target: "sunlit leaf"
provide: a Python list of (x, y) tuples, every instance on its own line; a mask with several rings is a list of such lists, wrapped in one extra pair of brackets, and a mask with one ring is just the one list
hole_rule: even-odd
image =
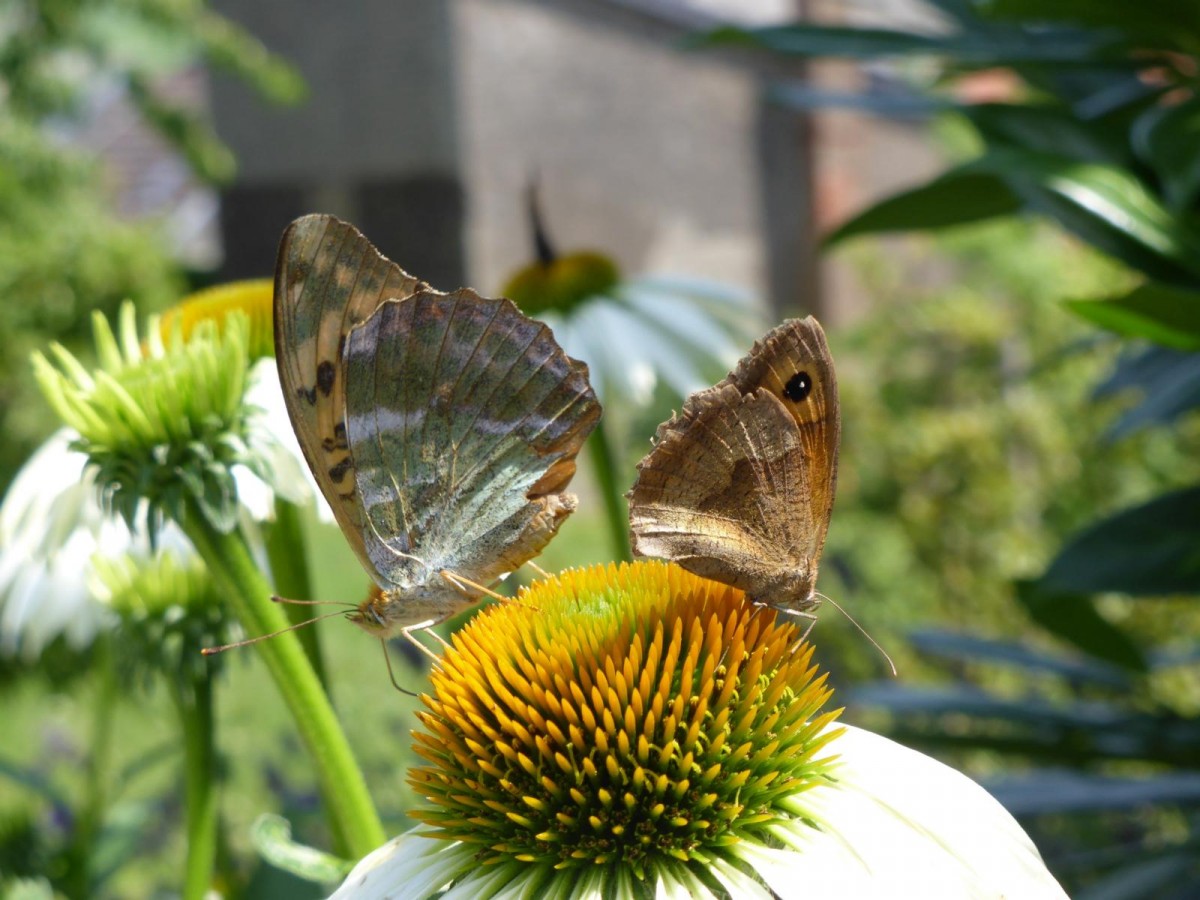
[(1200, 291), (1179, 289), (1152, 282), (1142, 285), (1123, 295), (1101, 300), (1070, 300), (1065, 304), (1078, 315), (1102, 327), (1128, 337), (1146, 339), (1170, 348), (1187, 351), (1200, 350)]

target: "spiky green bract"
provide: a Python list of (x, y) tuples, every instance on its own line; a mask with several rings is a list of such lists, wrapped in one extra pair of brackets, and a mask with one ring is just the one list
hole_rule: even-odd
[(220, 665), (221, 656), (202, 656), (199, 651), (205, 647), (223, 644), (229, 640), (229, 615), (203, 562), (193, 555), (180, 557), (168, 550), (149, 560), (130, 557), (108, 558), (97, 556), (92, 560), (95, 594), (117, 614), (119, 624), (115, 637), (123, 651), (117, 655), (117, 666), (124, 674), (140, 679), (163, 675), (180, 686), (193, 684), (196, 679), (210, 677)]
[(456, 885), (508, 883), (569, 889), (587, 884), (609, 897), (656, 892), (656, 885), (694, 883), (721, 892), (719, 870), (754, 878), (732, 850), (741, 841), (772, 842), (770, 827), (794, 818), (782, 801), (811, 786), (828, 783), (834, 760), (820, 751), (837, 732), (826, 728), (837, 714), (819, 712), (831, 693), (811, 662), (811, 647), (794, 648), (799, 633), (792, 624), (778, 624), (773, 611), (750, 603), (741, 592), (656, 561), (573, 570), (537, 583), (515, 601), (488, 608), (459, 633), (432, 678), (415, 750), (430, 763), (410, 771), (410, 784), (433, 805), (411, 814), (429, 826), (424, 835), (462, 843), (449, 882)]
[(163, 342), (157, 322), (151, 321), (144, 344), (138, 337), (133, 306), (127, 303), (120, 311), (117, 334), (99, 313), (93, 319), (98, 368), (91, 373), (61, 345), (51, 345), (52, 361), (39, 352), (32, 355), (36, 376), (45, 396), (64, 422), (80, 433), (78, 445), (96, 467), (105, 499), (134, 528), (143, 514), (152, 536), (163, 515), (179, 520), (191, 499), (217, 530), (228, 533), (236, 524), (237, 498), (231, 467), (240, 463), (258, 471), (262, 468), (245, 443), (247, 409), (242, 403), (248, 365), (246, 315), (231, 311), (220, 328), (215, 321), (198, 322), (187, 338), (177, 329)]

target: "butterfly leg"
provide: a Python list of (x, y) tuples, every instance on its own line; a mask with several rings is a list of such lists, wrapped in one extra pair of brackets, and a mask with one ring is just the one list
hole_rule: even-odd
[(466, 588), (471, 588), (496, 600), (503, 602), (510, 599), (486, 587), (448, 570), (441, 570), (439, 574), (450, 584), (465, 595), (474, 599), (474, 595)]
[(408, 696), (417, 697), (417, 694), (402, 687), (398, 683), (395, 678), (387, 647), (386, 639), (381, 638), (381, 644), (389, 677), (394, 688), (398, 691)]
[(507, 597), (447, 570), (442, 570), (440, 574), (448, 582), (467, 596), (474, 599), (474, 595), (465, 588), (469, 587), (481, 592), (501, 603), (514, 603), (536, 611), (535, 607), (529, 607), (521, 602), (519, 598)]
[(807, 620), (807, 622), (803, 629), (802, 633), (792, 646), (789, 652), (793, 653), (807, 640), (817, 621), (818, 617), (814, 612), (786, 609), (787, 610), (776, 610), (786, 615)]
[(531, 560), (524, 563), (535, 572), (540, 577), (544, 579), (550, 577), (548, 572)]

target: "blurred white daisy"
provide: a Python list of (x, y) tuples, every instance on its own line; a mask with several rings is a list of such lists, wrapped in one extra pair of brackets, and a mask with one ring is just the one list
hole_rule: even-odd
[[(60, 634), (76, 649), (87, 645), (111, 618), (107, 607), (96, 600), (94, 557), (113, 559), (126, 555), (147, 559), (153, 552), (145, 536), (131, 531), (122, 518), (102, 505), (93, 470), (84, 454), (70, 448), (79, 434), (65, 427), (54, 434), (21, 468), (0, 505), (0, 653), (33, 661)], [(302, 505), (317, 499), (319, 515), (332, 522), (332, 514), (320, 493), (303, 458), (288, 419), (273, 358), (258, 359), (251, 370), (243, 402), (248, 408), (247, 438), (251, 451), (264, 462), (259, 471), (271, 473), (270, 485), (243, 464), (233, 467), (243, 526), (265, 566), (257, 525), (274, 517), (276, 496)], [(186, 558), (194, 552), (179, 529), (168, 522), (157, 532), (156, 545)]]
[(649, 276), (616, 283), (600, 292), (591, 295), (566, 312), (547, 310), (538, 314), (552, 329), (559, 342), (569, 354), (588, 363), (592, 382), (602, 403), (619, 407), (624, 402), (639, 406), (648, 405), (660, 383), (681, 398), (712, 383), (733, 365), (762, 330), (762, 311), (750, 296), (725, 286), (694, 279)]

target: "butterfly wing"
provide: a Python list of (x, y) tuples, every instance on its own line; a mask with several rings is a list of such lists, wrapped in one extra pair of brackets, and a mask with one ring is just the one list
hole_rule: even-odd
[(638, 478), (629, 496), (635, 553), (674, 560), (694, 572), (742, 588), (754, 597), (800, 608), (809, 605), (833, 501), (840, 425), (832, 361), (820, 325), (811, 318), (784, 322), (765, 336), (723, 381), (688, 398), (680, 414), (659, 428), (655, 447), (638, 466)]
[(811, 509), (802, 501), (809, 489), (809, 468), (800, 462), (804, 452), (798, 428), (783, 405), (765, 390), (743, 395), (730, 384), (694, 396), (689, 415), (680, 415), (662, 427), (655, 449), (639, 464), (638, 477), (630, 496), (631, 522), (635, 554), (671, 559), (693, 572), (742, 588), (757, 599), (794, 580), (805, 562), (780, 548), (803, 544), (803, 536), (813, 528)]
[[(813, 507), (815, 526), (805, 546), (798, 548), (802, 556), (813, 559), (814, 569), (822, 551), (835, 498), (841, 425), (834, 365), (823, 329), (814, 317), (787, 320), (758, 341), (721, 384), (733, 384), (744, 394), (761, 388), (779, 399), (797, 424), (808, 471), (808, 504)], [(799, 397), (807, 383), (807, 394)]]
[(311, 215), (295, 220), (283, 234), (276, 266), (274, 312), (276, 358), (287, 409), (306, 460), (351, 546), (370, 572), (372, 566), (362, 535), (367, 522), (355, 490), (354, 472), (345, 427), (346, 387), (340, 359), (347, 334), (354, 325), (368, 318), (385, 299), (402, 299), (427, 286), (381, 255), (356, 228), (331, 216)]
[(372, 565), (400, 590), (431, 582), (444, 569), (485, 585), (539, 553), (576, 503), (564, 490), (575, 470), (575, 457), (601, 412), (587, 378), (587, 366), (565, 355), (546, 326), (523, 315), (509, 300), (485, 299), (466, 289), (447, 295), (428, 290), (400, 302), (387, 302), (349, 334), (344, 357), (348, 432), (358, 489), (366, 519), (365, 548)]

